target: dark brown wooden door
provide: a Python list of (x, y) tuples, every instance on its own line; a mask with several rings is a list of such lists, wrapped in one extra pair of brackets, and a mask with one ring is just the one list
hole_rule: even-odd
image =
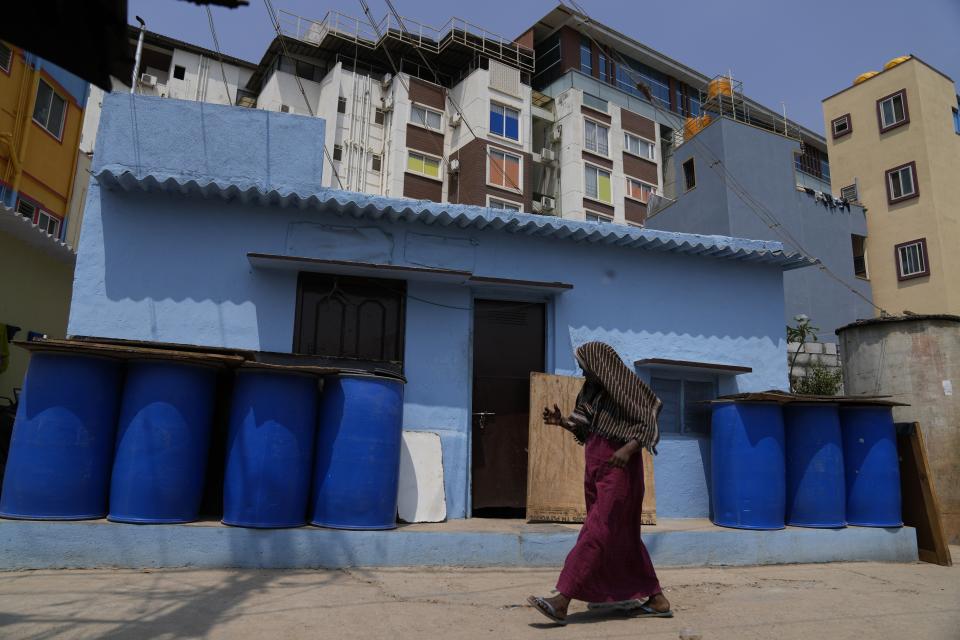
[(472, 505), (475, 516), (479, 510), (521, 510), (511, 515), (522, 517), (526, 503), (528, 426), (529, 414), (529, 380), (531, 372), (543, 372), (545, 364), (545, 308), (543, 304), (484, 300), (476, 300), (475, 304), (473, 366), (472, 485)]

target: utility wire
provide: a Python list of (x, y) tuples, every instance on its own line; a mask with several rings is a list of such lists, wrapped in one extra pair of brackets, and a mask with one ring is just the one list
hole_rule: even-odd
[[(285, 43), (280, 24), (271, 0), (263, 0), (284, 55), (286, 57), (292, 61), (293, 59), (290, 55)], [(314, 117), (315, 115), (300, 78), (295, 72), (293, 75), (304, 101), (310, 116)], [(324, 142), (322, 146), (325, 156), (329, 162), (335, 178), (340, 189), (344, 189), (343, 184), (337, 171), (332, 157)]]
[[(885, 310), (851, 286), (803, 246), (765, 205), (757, 199), (731, 174), (722, 161), (700, 140), (693, 136), (690, 140), (707, 155), (713, 158), (708, 167), (717, 173), (726, 184), (768, 228), (789, 244), (793, 245), (802, 255), (815, 263), (819, 270), (882, 313), (887, 314)], [(616, 50), (607, 52), (617, 59), (619, 65), (625, 69), (637, 86), (645, 95), (656, 112), (665, 118), (673, 120), (678, 128), (682, 128), (684, 121), (677, 115), (663, 110), (642, 76), (630, 66)], [(593, 19), (575, 0), (561, 0), (561, 3), (567, 5), (587, 19), (576, 18), (582, 25), (592, 28)], [(588, 37), (598, 49), (606, 51), (594, 37), (588, 33)]]
[(208, 22), (214, 45), (218, 58), (222, 77), (228, 102), (232, 105), (236, 104), (235, 100), (231, 97), (227, 80), (223, 58), (215, 28), (212, 12), (209, 5), (207, 5), (206, 10)]

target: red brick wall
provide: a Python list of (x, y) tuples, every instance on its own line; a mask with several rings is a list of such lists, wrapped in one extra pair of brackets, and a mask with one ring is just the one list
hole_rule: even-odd
[(585, 150), (582, 153), (582, 159), (584, 160), (603, 167), (611, 171), (613, 170), (613, 162), (610, 160), (602, 156), (597, 155)]
[(625, 175), (639, 179), (654, 185), (658, 185), (658, 175), (656, 163), (638, 157), (624, 152), (623, 155), (623, 165)]
[(647, 208), (645, 204), (629, 198), (625, 198), (625, 219), (630, 222), (636, 223), (641, 225), (645, 223)]
[(429, 200), (436, 202), (440, 202), (442, 198), (442, 183), (436, 180), (407, 172), (404, 176), (404, 197), (411, 198)]
[(655, 122), (628, 110), (621, 108), (621, 125), (624, 130), (645, 138), (652, 141), (656, 141)]
[(445, 110), (445, 91), (443, 87), (415, 78), (410, 78), (409, 85), (409, 100), (443, 111)]
[(607, 114), (603, 113), (582, 105), (581, 108), (582, 113), (590, 118), (610, 125), (612, 121), (611, 117)]
[(434, 156), (443, 157), (444, 153), (444, 137), (441, 133), (428, 130), (424, 128), (408, 123), (406, 130), (406, 145), (408, 148), (424, 152)]
[(588, 210), (606, 215), (612, 218), (614, 216), (615, 210), (613, 206), (600, 203), (596, 201), (585, 198), (583, 200), (583, 206), (585, 210)]

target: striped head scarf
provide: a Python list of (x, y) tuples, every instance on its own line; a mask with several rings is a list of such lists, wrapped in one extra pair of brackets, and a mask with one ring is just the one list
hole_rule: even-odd
[(578, 399), (573, 418), (587, 428), (576, 434), (579, 440), (584, 440), (586, 430), (617, 441), (638, 440), (639, 444), (655, 453), (659, 437), (657, 420), (663, 404), (646, 383), (627, 367), (612, 347), (602, 342), (588, 342), (577, 348), (576, 358), (588, 379)]

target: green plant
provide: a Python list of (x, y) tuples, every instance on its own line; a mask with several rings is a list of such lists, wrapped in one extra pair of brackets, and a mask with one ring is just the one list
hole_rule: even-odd
[(840, 389), (842, 378), (842, 373), (839, 369), (832, 371), (820, 363), (816, 363), (811, 366), (810, 371), (807, 375), (792, 382), (793, 393), (809, 395), (837, 395)]
[(790, 362), (789, 375), (792, 382), (793, 379), (793, 373), (796, 362), (803, 348), (803, 344), (809, 341), (818, 342), (817, 334), (820, 329), (812, 325), (809, 317), (804, 314), (799, 314), (793, 318), (797, 322), (796, 326), (786, 325), (786, 332), (788, 343), (799, 343), (798, 350), (794, 352)]

